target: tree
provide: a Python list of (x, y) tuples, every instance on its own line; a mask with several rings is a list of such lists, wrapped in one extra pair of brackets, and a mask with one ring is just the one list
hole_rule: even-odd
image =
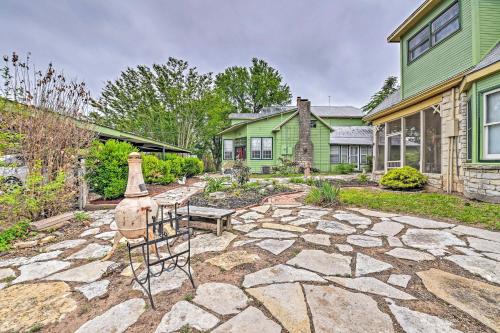
[(398, 81), (397, 77), (393, 76), (389, 76), (385, 81), (381, 89), (372, 96), (368, 104), (365, 105), (361, 108), (364, 113), (367, 114), (377, 107), (385, 98), (399, 89)]
[(224, 72), (216, 75), (216, 87), (220, 90), (231, 105), (233, 112), (244, 113), (258, 113), (265, 107), (275, 105), (285, 105), (291, 102), (291, 94), (289, 86), (282, 82), (282, 77), (277, 70), (271, 67), (264, 60), (253, 58), (251, 68), (235, 66), (227, 68)]

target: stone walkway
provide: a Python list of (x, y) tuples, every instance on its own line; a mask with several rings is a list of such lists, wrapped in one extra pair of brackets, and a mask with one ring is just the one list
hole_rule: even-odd
[[(239, 211), (234, 219), (235, 229), (218, 237), (211, 233), (197, 232), (191, 242), (196, 290), (192, 289), (184, 273), (176, 271), (157, 277), (152, 284), (158, 309), (152, 310), (140, 289), (132, 283), (124, 251), (120, 251), (109, 261), (99, 261), (109, 250), (114, 224), (112, 211), (92, 211), (93, 224), (72, 233), (70, 238), (49, 245), (30, 255), (0, 259), (0, 331), (25, 331), (38, 327), (45, 332), (233, 332), (237, 333), (312, 332), (500, 332), (500, 233), (452, 223), (354, 208), (341, 211), (301, 205), (293, 200), (298, 196), (290, 196), (287, 202), (274, 198), (272, 203)], [(182, 250), (187, 245), (180, 240), (175, 249)]]

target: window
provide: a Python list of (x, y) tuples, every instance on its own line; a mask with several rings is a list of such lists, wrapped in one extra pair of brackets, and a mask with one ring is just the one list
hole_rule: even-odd
[(411, 62), (423, 54), (428, 50), (460, 29), (460, 10), (459, 3), (456, 2), (443, 12), (429, 24), (427, 25), (412, 37), (408, 41), (408, 62)]
[(485, 141), (484, 143), (485, 159), (496, 159), (500, 158), (500, 89), (496, 89), (496, 90), (489, 92), (484, 95), (484, 133)]
[(317, 124), (317, 121), (315, 120), (310, 120), (310, 127), (312, 128), (316, 128)]
[(332, 144), (330, 154), (331, 152), (330, 160), (332, 164), (339, 164), (340, 162), (340, 150), (341, 150), (340, 146), (336, 145), (333, 145)]
[(341, 146), (341, 163), (349, 163), (348, 156), (349, 158), (349, 154), (348, 146)]
[(473, 133), (472, 126), (472, 102), (470, 98), (467, 103), (467, 126), (466, 130), (467, 136), (466, 135), (467, 141), (467, 157), (466, 157), (468, 161), (472, 160), (472, 137)]
[(430, 48), (430, 41), (429, 28), (430, 27), (426, 26), (418, 33), (408, 41), (408, 53), (409, 61), (413, 61), (421, 55)]
[(420, 134), (421, 136), (420, 124), (421, 116), (420, 111), (419, 113), (409, 116), (405, 118), (405, 149), (404, 147), (405, 155), (404, 154), (405, 161), (405, 165), (407, 165), (420, 170), (420, 151), (421, 141)]
[(380, 171), (385, 169), (385, 125), (381, 125), (378, 129), (376, 136), (376, 170)]
[(432, 44), (434, 45), (438, 43), (456, 31), (460, 29), (459, 10), (459, 5), (457, 1), (455, 4), (454, 4), (439, 16), (432, 22), (431, 26)]
[(370, 146), (360, 146), (360, 164), (363, 165), (368, 165), (368, 157), (372, 155), (372, 147)]
[(435, 112), (433, 108), (430, 108), (423, 111), (424, 123), (424, 147), (423, 151), (424, 155), (422, 159), (423, 161), (423, 172), (428, 173), (441, 173), (441, 117), (439, 113)]
[(224, 156), (224, 160), (232, 160), (233, 158), (233, 140), (224, 140), (223, 142)]
[(400, 119), (387, 123), (387, 139), (388, 149), (387, 164), (388, 162), (387, 168), (395, 168), (401, 166), (401, 119)]
[(356, 165), (357, 168), (358, 166), (358, 146), (350, 146), (350, 152), (349, 159), (349, 163), (352, 164)]
[(273, 142), (272, 138), (251, 138), (251, 159), (258, 159), (271, 160), (272, 158), (272, 150)]

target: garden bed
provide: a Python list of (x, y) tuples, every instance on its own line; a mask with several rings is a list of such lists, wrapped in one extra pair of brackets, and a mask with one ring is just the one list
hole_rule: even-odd
[(341, 187), (377, 187), (379, 186), (378, 182), (372, 181), (371, 180), (365, 181), (360, 181), (359, 179), (355, 178), (353, 179), (325, 179), (325, 181), (327, 181), (334, 185)]
[[(260, 186), (258, 187), (254, 186), (245, 188), (240, 187), (227, 189), (223, 191), (225, 197), (221, 199), (210, 198), (208, 193), (200, 193), (190, 198), (190, 204), (196, 206), (203, 206), (220, 208), (231, 209), (241, 209), (241, 208), (253, 205), (260, 204), (263, 199), (274, 195), (295, 192), (293, 189), (285, 186), (273, 186), (272, 189), (268, 186)], [(261, 190), (266, 188), (265, 192)]]

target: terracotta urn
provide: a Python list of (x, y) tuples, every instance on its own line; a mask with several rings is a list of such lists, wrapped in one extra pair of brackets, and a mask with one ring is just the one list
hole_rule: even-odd
[(135, 239), (145, 237), (147, 229), (146, 222), (146, 212), (149, 211), (148, 216), (149, 222), (152, 222), (153, 217), (157, 215), (158, 208), (158, 204), (150, 197), (145, 185), (142, 170), (142, 160), (139, 153), (134, 152), (129, 154), (128, 161), (129, 168), (128, 177), (128, 181), (124, 199), (119, 203), (115, 209), (115, 220), (119, 233), (128, 239)]

